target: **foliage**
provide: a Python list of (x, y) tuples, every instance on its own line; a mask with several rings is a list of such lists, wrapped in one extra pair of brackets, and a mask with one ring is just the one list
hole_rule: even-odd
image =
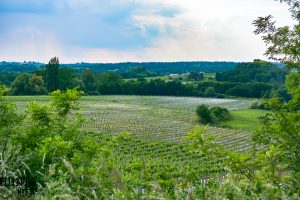
[(223, 108), (216, 106), (217, 107), (212, 107), (210, 110), (212, 117), (214, 122), (216, 123), (220, 121), (226, 121), (230, 119), (230, 115), (229, 111), (225, 108)]
[(52, 105), (60, 116), (64, 117), (69, 114), (72, 110), (76, 110), (78, 107), (78, 103), (75, 101), (79, 99), (79, 95), (84, 94), (82, 93), (84, 92), (80, 91), (75, 90), (78, 88), (72, 89), (74, 90), (68, 89), (65, 93), (61, 93), (60, 89), (51, 93), (52, 99)]
[(36, 74), (28, 74), (24, 73), (26, 74), (21, 74), (17, 76), (15, 80), (13, 82), (11, 88), (12, 91), (10, 92), (14, 95), (31, 95), (46, 94), (47, 92), (45, 86), (44, 87), (44, 82), (41, 76), (37, 76)]
[(96, 82), (96, 78), (92, 71), (89, 69), (85, 69), (81, 74), (81, 78), (83, 85), (84, 90), (89, 94), (97, 94), (96, 88), (97, 90)]
[(0, 87), (0, 146), (5, 147), (9, 142), (8, 137), (9, 139), (9, 135), (15, 132), (16, 132), (15, 127), (15, 125), (19, 123), (20, 121), (22, 116), (21, 115), (17, 113), (16, 106), (2, 96), (6, 89), (5, 87)]
[(262, 38), (268, 46), (267, 50), (265, 54), (271, 59), (285, 63), (287, 68), (292, 71), (287, 77), (286, 86), (292, 98), (289, 102), (283, 103), (278, 99), (272, 99), (269, 104), (269, 107), (273, 110), (273, 114), (266, 116), (263, 120), (264, 125), (257, 133), (254, 138), (270, 147), (266, 152), (272, 157), (273, 173), (282, 173), (287, 172), (291, 173), (296, 180), (299, 179), (300, 160), (299, 159), (299, 132), (300, 128), (299, 124), (300, 112), (299, 114), (300, 102), (300, 88), (299, 79), (300, 81), (299, 65), (300, 61), (299, 56), (299, 32), (300, 28), (299, 24), (300, 20), (299, 9), (299, 1), (283, 0), (281, 2), (287, 3), (290, 7), (293, 19), (298, 23), (292, 27), (285, 26), (277, 28), (274, 21), (272, 21), (272, 16), (260, 17), (252, 23), (256, 26), (255, 34), (262, 34)]
[(230, 119), (230, 115), (229, 111), (225, 108), (218, 107), (218, 106), (210, 108), (206, 105), (204, 104), (202, 104), (197, 107), (196, 112), (199, 118), (200, 122), (204, 124), (213, 123), (217, 123), (223, 121), (227, 121)]
[(75, 76), (74, 71), (72, 68), (66, 67), (62, 67), (64, 68), (59, 68), (57, 76), (57, 88), (55, 89), (59, 89), (64, 91), (69, 88), (73, 88), (77, 86), (81, 86), (82, 84), (82, 82), (79, 77)]
[(156, 73), (148, 70), (144, 67), (137, 66), (135, 67), (129, 67), (124, 71), (126, 72), (121, 72), (121, 76), (124, 78), (142, 78), (146, 77), (155, 76), (158, 74)]
[(57, 57), (53, 57), (55, 58), (51, 58), (51, 59), (46, 67), (45, 76), (46, 83), (47, 89), (50, 93), (51, 92), (55, 90), (58, 89), (58, 81), (59, 65), (59, 61)]
[[(62, 94), (59, 90), (51, 93), (52, 97), (52, 103), (41, 105), (36, 103), (32, 103), (28, 105), (25, 116), (20, 119), (10, 104), (3, 99), (2, 105), (3, 109), (1, 121), (1, 138), (6, 138), (6, 142), (13, 144), (13, 148), (18, 148), (16, 159), (20, 159), (26, 157), (26, 165), (16, 165), (10, 165), (9, 169), (11, 173), (24, 172), (23, 176), (33, 178), (38, 184), (38, 193), (35, 195), (40, 198), (66, 198), (63, 193), (77, 196), (79, 198), (88, 198), (105, 196), (113, 190), (109, 177), (110, 167), (104, 164), (104, 160), (107, 156), (108, 151), (105, 147), (105, 143), (99, 142), (96, 135), (86, 134), (80, 129), (83, 119), (80, 114), (71, 112), (78, 108), (76, 101), (81, 93), (75, 89), (71, 89)], [(5, 133), (5, 127), (13, 127), (14, 132)], [(9, 165), (10, 160), (5, 160), (2, 166)], [(61, 183), (64, 186), (59, 194), (58, 185), (61, 187)], [(102, 181), (98, 180), (102, 176), (109, 178)], [(15, 194), (8, 191), (6, 194), (11, 196)]]
[(1, 85), (0, 83), (0, 95), (3, 96), (1, 95), (6, 95), (10, 93), (10, 89), (5, 86), (7, 85)]
[[(106, 95), (116, 94), (139, 95), (189, 96), (212, 97), (222, 98), (234, 96), (238, 97), (255, 98), (283, 97), (287, 101), (290, 97), (281, 83), (284, 78), (282, 70), (270, 63), (260, 61), (256, 61), (252, 63), (243, 63), (237, 66), (234, 70), (217, 74), (217, 78), (230, 76), (230, 80), (214, 81), (212, 77), (205, 78), (202, 72), (197, 72), (193, 71), (186, 75), (182, 75), (171, 80), (167, 79), (163, 76), (159, 76), (153, 80), (153, 78), (145, 79), (144, 77), (156, 75), (155, 73), (150, 72), (144, 67), (129, 67), (125, 70), (104, 72), (96, 74), (91, 69), (86, 69), (80, 74), (70, 66), (59, 67), (60, 65), (57, 57), (51, 59), (46, 69), (42, 68), (36, 69), (33, 73), (32, 77), (33, 81), (27, 81), (30, 75), (19, 75), (12, 86), (12, 95), (28, 95), (45, 94), (46, 90), (43, 86), (44, 79), (49, 92), (53, 91), (53, 88), (63, 90), (77, 86), (87, 94), (95, 95), (100, 94)], [(238, 83), (234, 81), (241, 75), (246, 75), (256, 81)], [(121, 77), (139, 77), (135, 80), (133, 79), (127, 80)], [(240, 80), (246, 80), (244, 77)], [(4, 79), (7, 83), (9, 80)]]
[(202, 104), (198, 106), (196, 110), (196, 112), (199, 117), (200, 122), (205, 124), (213, 122), (212, 121), (212, 119), (209, 107), (207, 105), (203, 104)]
[(122, 83), (122, 77), (118, 74), (114, 72), (105, 72), (101, 74), (100, 74), (97, 81), (98, 81), (98, 85), (97, 85), (99, 93), (104, 94), (111, 94), (122, 93), (123, 88)]
[(204, 80), (204, 75), (201, 71), (200, 73), (194, 72), (190, 72), (190, 74), (188, 76), (188, 80), (200, 81)]
[[(87, 63), (65, 64), (61, 64), (62, 67), (68, 66), (78, 70), (82, 71), (86, 69), (91, 69), (95, 73), (100, 73), (113, 70), (124, 71), (130, 67), (143, 67), (148, 70), (152, 72), (157, 72), (161, 74), (167, 74), (176, 73), (181, 74), (189, 71), (202, 72), (212, 72), (212, 73), (220, 71), (225, 71), (233, 68), (239, 63), (231, 62), (209, 62), (201, 61), (199, 62), (141, 62), (137, 63), (133, 62), (119, 63)], [(35, 69), (43, 67), (44, 63), (28, 62), (8, 62), (2, 61), (0, 64), (0, 72), (18, 73), (23, 72), (27, 72), (34, 71)]]
[(271, 91), (273, 87), (273, 85), (266, 83), (253, 82), (249, 83), (238, 83), (232, 82), (210, 81), (202, 81), (197, 84), (195, 90), (199, 92), (200, 96), (212, 95), (216, 97), (221, 96), (221, 97), (230, 96), (242, 97), (251, 98), (261, 98), (266, 96), (268, 99), (269, 95), (269, 91)]
[(0, 83), (5, 85), (7, 86), (11, 86), (12, 83), (16, 78), (18, 74), (14, 73), (5, 72), (7, 73), (2, 72), (4, 73), (0, 73)]
[(268, 100), (264, 99), (263, 100), (259, 100), (252, 103), (250, 107), (250, 109), (258, 109), (265, 110), (269, 110)]
[(253, 61), (255, 62), (243, 63), (242, 63), (238, 65), (233, 69), (228, 71), (216, 73), (216, 80), (219, 81), (239, 82), (243, 83), (252, 82), (256, 82), (271, 83), (282, 84), (284, 81), (287, 74), (287, 73), (284, 69), (280, 68), (276, 65), (269, 62), (258, 60)]
[(207, 97), (214, 97), (215, 95), (215, 91), (214, 87), (210, 86), (206, 88), (204, 92), (204, 95)]

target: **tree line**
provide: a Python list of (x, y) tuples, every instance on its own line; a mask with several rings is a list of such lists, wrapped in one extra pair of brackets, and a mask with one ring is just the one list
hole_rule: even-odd
[[(111, 70), (118, 70), (119, 72), (123, 72), (130, 67), (141, 67), (145, 68), (150, 71), (161, 74), (179, 73), (183, 73), (192, 71), (201, 72), (212, 72), (212, 73), (224, 71), (232, 69), (240, 63), (232, 62), (217, 62), (197, 61), (192, 62), (134, 62), (112, 63), (83, 63), (85, 62), (70, 64), (61, 64), (62, 67), (70, 67), (76, 69), (80, 72), (86, 69), (90, 69), (96, 72), (103, 72)], [(2, 73), (7, 72), (11, 73), (30, 72), (40, 68), (44, 67), (44, 63), (34, 62), (8, 62), (2, 61), (0, 64), (0, 72)]]
[[(249, 63), (241, 63), (232, 70), (216, 73), (216, 80), (208, 80), (204, 79), (203, 73), (194, 72), (190, 72), (186, 80), (175, 79), (171, 80), (164, 80), (160, 77), (145, 79), (145, 77), (154, 76), (158, 75), (150, 71), (143, 67), (130, 67), (122, 73), (112, 71), (97, 73), (90, 69), (84, 69), (80, 74), (76, 70), (70, 67), (61, 67), (58, 58), (54, 56), (44, 68), (40, 68), (30, 73), (0, 75), (0, 81), (11, 88), (9, 94), (14, 95), (45, 95), (57, 89), (64, 91), (69, 88), (73, 88), (77, 86), (88, 95), (114, 95), (118, 94), (127, 95), (148, 95), (173, 96), (218, 97), (216, 98), (235, 97), (258, 98), (280, 97), (286, 99), (290, 99), (283, 84), (287, 71), (279, 68), (274, 64), (262, 61), (256, 61)], [(136, 77), (136, 79), (126, 79)]]

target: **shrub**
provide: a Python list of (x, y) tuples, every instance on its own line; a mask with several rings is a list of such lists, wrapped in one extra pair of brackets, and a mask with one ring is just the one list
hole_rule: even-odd
[(231, 117), (230, 113), (229, 112), (226, 108), (216, 107), (212, 107), (210, 110), (213, 120), (214, 123), (216, 123), (220, 121), (228, 121)]
[(206, 124), (211, 123), (217, 123), (221, 121), (226, 121), (230, 119), (231, 117), (230, 113), (226, 108), (216, 107), (209, 108), (207, 105), (203, 104), (201, 104), (201, 105), (197, 107), (196, 112), (199, 118), (200, 123)]
[(256, 101), (252, 103), (250, 107), (250, 109), (257, 109), (266, 110), (270, 110), (268, 107), (267, 102), (262, 102)]
[(201, 104), (201, 105), (197, 107), (196, 112), (199, 118), (199, 121), (204, 124), (210, 123), (212, 122), (212, 118), (210, 112), (210, 110), (207, 105), (203, 104)]

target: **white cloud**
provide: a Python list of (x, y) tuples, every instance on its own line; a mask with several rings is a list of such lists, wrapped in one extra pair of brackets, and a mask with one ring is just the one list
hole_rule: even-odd
[[(252, 33), (254, 29), (252, 21), (258, 17), (273, 14), (280, 25), (291, 24), (290, 16), (287, 6), (273, 0), (217, 0), (213, 1), (199, 0), (120, 0), (113, 1), (101, 0), (51, 0), (52, 12), (46, 15), (41, 14), (48, 0), (44, 0), (37, 4), (33, 2), (32, 8), (23, 8), (21, 4), (17, 4), (18, 0), (4, 0), (6, 9), (0, 22), (0, 41), (1, 45), (0, 52), (0, 60), (34, 60), (46, 62), (53, 56), (59, 56), (63, 62), (78, 62), (82, 61), (91, 62), (145, 61), (209, 60), (248, 61), (258, 58), (263, 58), (265, 47), (260, 38)], [(33, 9), (39, 9), (37, 14)], [(21, 10), (23, 14), (16, 13)]]
[(171, 61), (178, 60), (207, 60), (250, 61), (256, 58), (267, 59), (263, 57), (265, 46), (260, 37), (253, 34), (254, 27), (251, 22), (259, 16), (264, 16), (272, 13), (279, 21), (279, 25), (291, 24), (290, 15), (286, 6), (277, 2), (270, 0), (260, 1), (256, 0), (248, 1), (224, 0), (214, 1), (188, 0), (184, 1), (176, 0), (168, 0), (163, 3), (169, 3), (180, 7), (186, 11), (170, 21), (160, 20), (156, 18), (148, 18), (144, 17), (142, 21), (147, 24), (151, 23), (155, 23), (160, 27), (167, 24), (173, 28), (174, 35), (169, 35), (157, 38), (153, 41), (151, 47), (145, 48), (145, 55), (141, 55), (142, 59), (147, 59)]

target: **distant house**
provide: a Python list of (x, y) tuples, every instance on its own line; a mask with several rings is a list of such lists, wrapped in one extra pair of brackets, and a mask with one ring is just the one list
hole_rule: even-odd
[(179, 76), (179, 74), (169, 74), (169, 77), (174, 77)]

